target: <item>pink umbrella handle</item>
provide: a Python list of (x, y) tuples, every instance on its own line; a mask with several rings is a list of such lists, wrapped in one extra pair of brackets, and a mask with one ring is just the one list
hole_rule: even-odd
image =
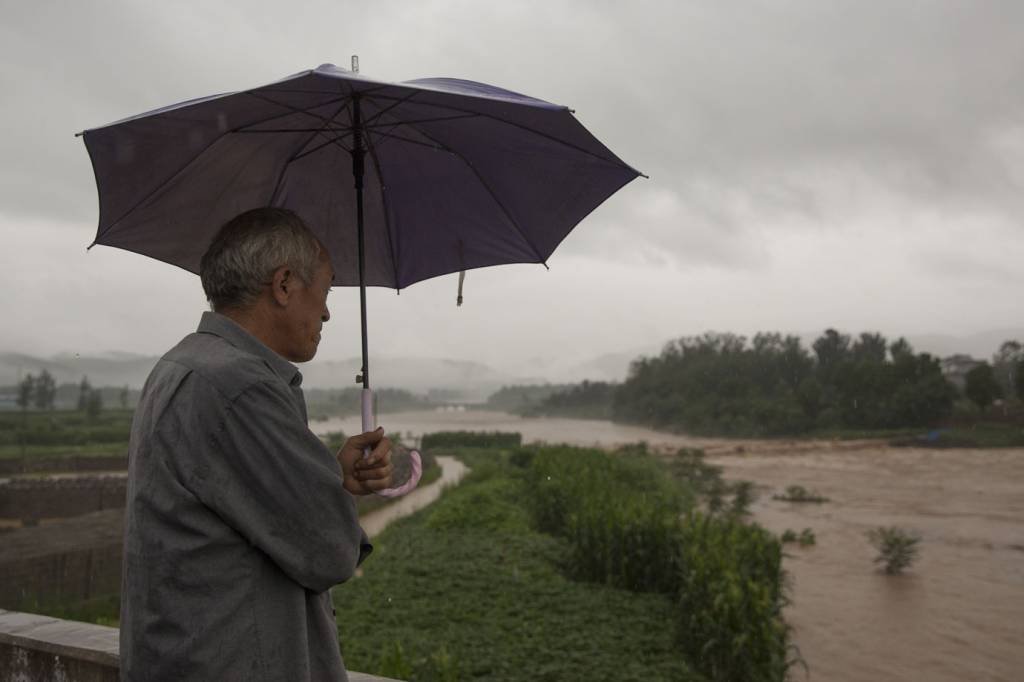
[[(403, 496), (417, 487), (422, 475), (422, 462), (420, 453), (416, 450), (410, 450), (410, 455), (412, 471), (409, 479), (402, 485), (374, 492), (378, 495), (389, 498)], [(372, 389), (364, 388), (361, 392), (361, 407), (362, 427), (364, 432), (369, 432), (376, 428), (373, 412), (373, 396)], [(368, 457), (371, 449), (367, 447), (364, 451), (364, 458)]]

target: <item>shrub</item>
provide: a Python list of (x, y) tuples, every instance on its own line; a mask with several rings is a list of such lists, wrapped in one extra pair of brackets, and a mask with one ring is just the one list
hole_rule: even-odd
[(799, 485), (791, 485), (786, 488), (785, 494), (781, 495), (774, 495), (772, 499), (782, 501), (797, 503), (821, 503), (828, 502), (829, 499), (810, 491)]
[(789, 628), (781, 618), (784, 605), (781, 545), (771, 534), (758, 526), (742, 523), (739, 519), (694, 513), (682, 525), (679, 547), (680, 583), (678, 591), (679, 639), (686, 655), (701, 672), (713, 680), (783, 680), (791, 663), (787, 658), (789, 647)]
[(753, 483), (749, 481), (740, 481), (733, 486), (733, 499), (729, 511), (730, 515), (740, 518), (745, 517), (750, 515), (750, 506), (756, 500), (756, 496)]
[(674, 563), (678, 519), (692, 504), (692, 497), (666, 475), (660, 465), (650, 456), (617, 456), (602, 451), (576, 448), (543, 448), (535, 454), (527, 474), (528, 503), (534, 524), (541, 531), (568, 539), (571, 546), (564, 566), (573, 578), (610, 584), (636, 591), (673, 592), (676, 583)]
[(867, 536), (871, 544), (878, 552), (874, 562), (883, 566), (884, 573), (892, 575), (898, 574), (911, 565), (918, 555), (921, 537), (916, 533), (894, 526), (889, 527), (879, 527), (868, 531)]
[(443, 447), (475, 447), (498, 448), (517, 448), (521, 446), (522, 437), (520, 433), (510, 432), (482, 432), (460, 431), (447, 431), (426, 434), (422, 438), (421, 445), (424, 450)]
[(809, 528), (805, 528), (801, 533), (798, 539), (800, 546), (804, 547), (808, 546), (812, 546), (816, 544), (816, 537), (813, 531)]

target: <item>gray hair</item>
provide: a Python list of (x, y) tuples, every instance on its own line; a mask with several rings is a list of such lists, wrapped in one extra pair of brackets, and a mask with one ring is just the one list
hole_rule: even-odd
[(268, 284), (275, 270), (283, 266), (290, 267), (308, 285), (313, 279), (321, 247), (320, 243), (298, 215), (287, 209), (267, 207), (249, 210), (233, 218), (220, 228), (201, 260), (200, 275), (203, 289), (213, 310), (246, 308), (256, 300), (264, 286)]

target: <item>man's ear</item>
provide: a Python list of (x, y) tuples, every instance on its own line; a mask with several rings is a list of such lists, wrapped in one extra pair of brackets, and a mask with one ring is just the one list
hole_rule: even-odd
[(274, 299), (280, 306), (287, 306), (294, 283), (294, 272), (293, 274), (288, 266), (283, 266), (274, 271), (271, 280), (271, 292)]

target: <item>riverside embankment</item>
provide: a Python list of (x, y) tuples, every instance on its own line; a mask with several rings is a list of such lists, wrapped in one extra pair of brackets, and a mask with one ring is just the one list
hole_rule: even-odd
[[(702, 447), (728, 478), (750, 480), (758, 485), (759, 499), (754, 505), (755, 519), (772, 530), (813, 528), (818, 545), (801, 550), (792, 545), (784, 566), (792, 576), (792, 603), (785, 612), (813, 680), (848, 682), (882, 679), (904, 681), (1017, 680), (1024, 661), (1024, 450), (934, 450), (891, 448), (880, 442), (697, 439), (605, 422), (565, 419), (525, 419), (509, 414), (478, 411), (452, 412), (421, 411), (380, 416), (380, 423), (391, 432), (415, 436), (438, 430), (519, 431), (525, 440), (607, 447), (644, 440), (654, 448)], [(921, 556), (907, 574), (895, 577), (878, 574), (872, 563), (873, 552), (863, 533), (871, 527), (894, 524), (917, 530), (923, 535)], [(772, 495), (796, 483), (831, 498), (823, 505), (793, 504), (771, 500)], [(315, 423), (316, 431), (340, 429), (352, 434), (359, 430), (356, 418)]]

